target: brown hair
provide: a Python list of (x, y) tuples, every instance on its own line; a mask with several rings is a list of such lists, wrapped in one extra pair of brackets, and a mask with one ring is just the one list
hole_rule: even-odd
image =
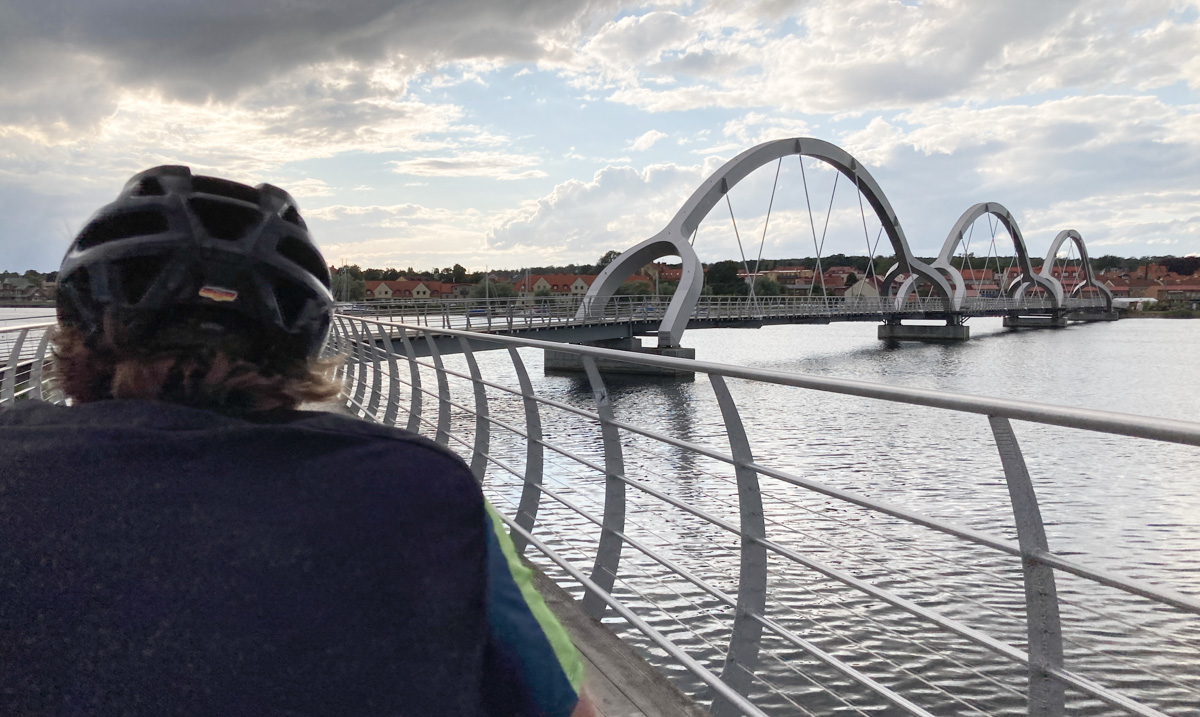
[(159, 400), (232, 413), (248, 413), (297, 408), (301, 403), (330, 400), (340, 391), (328, 377), (338, 362), (334, 360), (251, 361), (244, 358), (241, 344), (235, 338), (218, 346), (200, 346), (181, 348), (132, 347), (120, 328), (120, 323), (106, 316), (103, 334), (90, 340), (76, 327), (59, 327), (52, 336), (56, 361), (55, 375), (64, 393), (75, 401), (83, 403), (112, 398)]

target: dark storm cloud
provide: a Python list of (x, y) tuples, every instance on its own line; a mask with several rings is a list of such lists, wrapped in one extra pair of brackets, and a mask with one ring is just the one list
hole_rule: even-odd
[(142, 0), (48, 1), (19, 0), (0, 9), (0, 123), (63, 122), (73, 126), (106, 111), (117, 86), (158, 90), (169, 98), (195, 102), (211, 98), (226, 99), (301, 66), (346, 60), (364, 64), (399, 57), (414, 67), (437, 61), (478, 58), (535, 59), (543, 52), (541, 36), (570, 28), (603, 3), (586, 0), (418, 0), (343, 0), (334, 4), (312, 0), (226, 0), (147, 2)]

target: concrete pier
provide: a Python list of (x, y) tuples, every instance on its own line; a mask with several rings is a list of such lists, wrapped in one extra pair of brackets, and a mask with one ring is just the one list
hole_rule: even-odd
[(1066, 315), (1061, 313), (1057, 314), (1029, 315), (1009, 314), (1004, 317), (1002, 325), (1006, 328), (1058, 328), (1065, 327), (1069, 324)]
[(1070, 313), (1067, 317), (1070, 321), (1077, 322), (1092, 322), (1115, 321), (1120, 320), (1120, 313), (1115, 309), (1110, 311), (1082, 311)]
[(900, 323), (885, 323), (878, 327), (878, 338), (883, 340), (936, 342), (954, 342), (967, 341), (969, 337), (969, 327), (963, 324), (933, 325), (907, 325)]
[[(641, 339), (634, 337), (588, 342), (586, 345), (638, 353), (689, 359), (695, 359), (695, 349), (682, 347), (654, 348), (643, 347)], [(686, 378), (694, 378), (694, 372), (634, 364), (612, 359), (598, 359), (597, 366), (601, 373)], [(580, 356), (547, 348), (544, 352), (544, 369), (546, 373), (563, 372), (584, 372), (584, 367)]]

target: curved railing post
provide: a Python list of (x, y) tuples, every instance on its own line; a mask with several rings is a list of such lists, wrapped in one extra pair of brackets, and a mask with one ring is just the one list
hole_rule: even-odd
[(354, 410), (362, 410), (366, 413), (363, 402), (365, 397), (366, 385), (364, 378), (366, 358), (366, 351), (365, 344), (353, 320), (349, 320), (347, 323), (353, 336), (353, 341), (355, 348), (354, 376), (352, 380), (355, 388), (352, 398)]
[[(619, 565), (622, 548), (625, 517), (625, 493), (623, 453), (618, 428), (613, 424), (614, 416), (610, 399), (593, 356), (583, 356), (582, 361), (593, 391), (593, 395), (600, 421), (605, 464), (605, 499), (601, 534), (590, 580), (611, 595)], [(582, 606), (587, 614), (597, 620), (603, 616), (607, 605), (595, 591), (588, 591), (584, 596)]]
[[(765, 521), (757, 472), (751, 467), (754, 459), (740, 415), (723, 377), (717, 374), (710, 374), (709, 378), (725, 424), (735, 468), (739, 502), (741, 537), (740, 568), (736, 611), (721, 679), (740, 694), (748, 697), (757, 663), (763, 624), (756, 618), (765, 614), (767, 578), (767, 551), (762, 541), (765, 537)], [(714, 698), (711, 711), (714, 717), (734, 717), (743, 713), (734, 705), (719, 695)]]
[(393, 343), (387, 329), (381, 324), (376, 324), (376, 328), (383, 346), (388, 363), (388, 397), (382, 422), (386, 425), (393, 426), (396, 422), (396, 416), (399, 405), (399, 389), (398, 367)]
[(22, 329), (15, 340), (7, 363), (4, 367), (4, 376), (0, 386), (0, 405), (7, 406), (12, 406), (15, 400), (16, 376), (18, 372), (20, 355), (24, 342), (28, 334), (29, 328)]
[(38, 400), (44, 400), (46, 396), (45, 388), (43, 384), (43, 374), (48, 352), (47, 351), (52, 330), (48, 328), (43, 331), (43, 333), (34, 357), (34, 362), (31, 368), (30, 379), (30, 385), (36, 392), (34, 397)]
[(467, 338), (459, 336), (459, 343), (467, 363), (472, 382), (474, 396), (475, 430), (472, 455), (470, 467), (473, 474), (478, 482), (482, 483), (486, 473), (490, 443), (490, 424), (486, 391), (478, 365)]
[[(526, 433), (526, 456), (523, 486), (515, 520), (522, 529), (531, 533), (535, 524), (540, 502), (544, 463), (543, 462), (542, 428), (539, 409), (529, 375), (516, 347), (509, 346), (508, 351), (514, 367), (521, 390), (525, 413)], [(518, 554), (523, 554), (529, 542), (519, 533), (515, 531), (511, 537)]]
[(449, 441), (451, 418), (451, 409), (449, 385), (442, 358), (432, 332), (427, 331), (425, 336), (431, 357), (434, 363), (438, 386), (439, 404), (439, 412), (435, 440), (439, 445), (447, 446)]
[(415, 350), (408, 336), (408, 330), (400, 327), (400, 335), (405, 351), (409, 367), (411, 388), (408, 423), (406, 427), (409, 432), (419, 433), (421, 424), (422, 402), (422, 387), (420, 369), (416, 359)]
[(1062, 631), (1053, 569), (1032, 557), (1035, 552), (1049, 552), (1048, 543), (1035, 492), (1015, 435), (1007, 418), (989, 415), (989, 421), (1001, 459), (1010, 496), (1021, 553), (1026, 600), (1028, 647), (1030, 670), (1029, 680), (1028, 713), (1031, 717), (1061, 717), (1065, 711), (1064, 685), (1049, 675), (1047, 668), (1063, 669)]
[(374, 420), (377, 415), (382, 392), (382, 380), (381, 363), (378, 348), (374, 342), (370, 325), (363, 323), (363, 329), (364, 351), (368, 352), (371, 358), (372, 378), (371, 395), (365, 412)]

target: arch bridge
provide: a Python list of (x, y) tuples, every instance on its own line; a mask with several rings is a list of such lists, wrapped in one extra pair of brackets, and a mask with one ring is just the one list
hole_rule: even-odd
[[(921, 318), (945, 318), (949, 326), (961, 325), (966, 317), (995, 313), (998, 305), (970, 300), (962, 269), (953, 265), (955, 253), (981, 217), (991, 217), (1004, 227), (1012, 240), (1017, 273), (1003, 290), (1003, 298), (1010, 300), (1002, 309), (1016, 327), (1025, 315), (1045, 316), (1051, 325), (1064, 325), (1067, 312), (1081, 309), (1093, 317), (1112, 318), (1112, 292), (1095, 278), (1081, 235), (1073, 230), (1063, 230), (1053, 241), (1039, 272), (1034, 270), (1023, 235), (1009, 209), (994, 201), (973, 205), (955, 222), (937, 258), (930, 265), (915, 258), (895, 211), (877, 181), (863, 165), (843, 149), (817, 138), (792, 138), (766, 142), (743, 152), (721, 166), (693, 193), (663, 230), (625, 251), (601, 272), (576, 312), (576, 320), (604, 317), (620, 286), (644, 265), (665, 257), (679, 257), (682, 263), (681, 279), (655, 331), (660, 349), (678, 347), (685, 329), (698, 318), (704, 271), (693, 244), (701, 221), (742, 181), (756, 170), (790, 156), (819, 160), (846, 178), (857, 192), (865, 230), (867, 206), (874, 215), (894, 252), (895, 262), (881, 278), (879, 292), (882, 299), (873, 312), (861, 312), (849, 320), (882, 320), (895, 327), (905, 318), (916, 318), (912, 303), (923, 289), (925, 297), (935, 298), (934, 306), (921, 306)], [(1078, 251), (1084, 280), (1076, 283), (1068, 293), (1053, 271), (1060, 247), (1069, 239)], [(809, 216), (819, 261), (824, 231), (819, 242), (809, 202)], [(904, 331), (881, 331), (881, 337), (906, 338)]]

